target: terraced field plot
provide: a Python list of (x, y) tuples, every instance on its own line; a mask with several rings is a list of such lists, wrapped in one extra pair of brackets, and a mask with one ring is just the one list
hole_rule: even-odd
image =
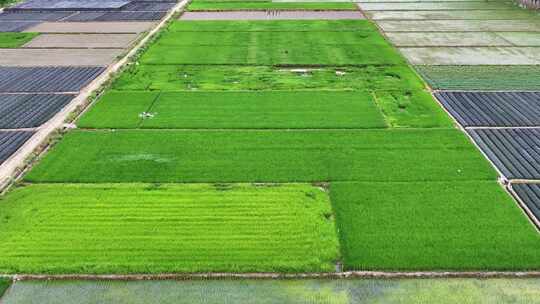
[(324, 2), (320, 1), (306, 2), (280, 2), (268, 0), (252, 0), (248, 1), (226, 0), (215, 0), (211, 1), (203, 0), (194, 0), (188, 7), (188, 11), (215, 11), (254, 10), (335, 10), (356, 10), (358, 9), (354, 3), (350, 2)]
[(241, 129), (294, 128), (385, 128), (386, 124), (373, 100), (373, 96), (367, 92), (329, 92), (325, 91), (305, 92), (222, 92), (217, 93), (181, 92), (150, 93), (144, 92), (122, 92), (114, 91), (105, 97), (77, 124), (81, 127), (90, 128), (133, 128), (208, 129)]
[(260, 66), (186, 65), (154, 65), (140, 64), (127, 70), (113, 83), (113, 89), (117, 90), (166, 91), (236, 91), (253, 90), (257, 91), (280, 90), (386, 90), (409, 92), (423, 90), (424, 85), (411, 68), (403, 65), (377, 66), (372, 65), (353, 67), (349, 66), (337, 67), (282, 67)]
[(21, 46), (28, 42), (34, 38), (39, 34), (37, 33), (16, 33), (4, 32), (0, 32), (0, 48), (16, 48)]
[(538, 249), (540, 237), (535, 229), (527, 220), (512, 200), (495, 181), (471, 182), (384, 183), (369, 182), (363, 183), (334, 183), (330, 188), (343, 250), (344, 264), (347, 269), (406, 270), (472, 270), (496, 269), (501, 270), (527, 270), (540, 268), (540, 253)]
[(277, 131), (155, 131), (151, 130), (103, 131), (73, 131), (26, 177), (26, 181), (39, 182), (256, 182), (336, 181), (359, 180), (388, 181), (427, 180), (476, 180), (495, 179), (495, 174), (481, 156), (459, 131), (451, 129), (425, 130), (405, 130)]
[[(262, 21), (214, 22), (175, 21), (112, 85), (108, 92), (76, 124), (86, 129), (70, 131), (23, 179), (31, 185), (11, 193), (14, 215), (25, 210), (18, 202), (27, 197), (33, 202), (48, 201), (53, 208), (35, 216), (36, 226), (23, 232), (41, 237), (39, 225), (55, 225), (49, 214), (57, 214), (63, 229), (75, 223), (80, 229), (61, 237), (44, 236), (63, 256), (57, 260), (40, 251), (45, 247), (11, 239), (9, 244), (22, 244), (4, 269), (10, 272), (120, 272), (125, 273), (210, 271), (238, 272), (255, 271), (333, 271), (343, 261), (348, 269), (413, 269), (417, 270), (524, 269), (537, 266), (539, 260), (532, 248), (540, 241), (515, 205), (496, 186), (496, 173), (463, 134), (455, 128), (412, 69), (367, 20), (344, 20), (340, 21)], [(337, 189), (334, 209), (372, 199), (375, 194), (341, 186), (340, 182), (371, 185), (382, 192), (380, 208), (392, 204), (394, 214), (426, 214), (423, 230), (397, 217), (395, 224), (380, 219), (385, 214), (376, 207), (372, 211), (378, 217), (361, 231), (389, 231), (389, 226), (418, 231), (410, 240), (404, 239), (393, 254), (408, 247), (402, 257), (386, 263), (371, 257), (358, 262), (372, 248), (389, 248), (388, 239), (356, 234), (348, 223), (365, 221), (362, 210), (355, 208), (334, 215), (325, 192), (313, 186), (293, 184), (300, 181)], [(250, 212), (223, 211), (233, 215), (225, 229), (192, 224), (196, 221), (208, 223), (223, 209), (206, 204), (206, 199)], [(265, 204), (268, 198), (254, 194), (253, 189), (277, 189), (302, 188), (279, 202), (279, 211)], [(476, 232), (470, 230), (478, 213), (466, 210), (466, 204), (478, 204), (482, 215), (492, 208), (503, 217), (504, 230), (489, 217)], [(474, 201), (454, 202), (453, 193), (474, 193), (479, 186), (496, 190), (489, 197), (490, 204)], [(508, 248), (527, 246), (525, 251), (511, 255), (523, 259), (498, 262), (492, 240), (503, 241)], [(355, 247), (344, 241), (352, 233), (369, 241)], [(202, 242), (186, 249), (170, 239)], [(313, 200), (327, 203), (315, 212), (306, 210)], [(417, 258), (428, 248), (439, 261)], [(264, 217), (262, 226), (270, 230), (257, 231), (254, 216)], [(412, 193), (407, 205), (393, 191)], [(171, 205), (170, 197), (181, 197), (187, 206)], [(78, 252), (66, 246), (79, 235)], [(247, 252), (230, 255), (223, 251), (239, 248)], [(499, 238), (490, 239), (490, 231), (504, 231)], [(523, 236), (511, 239), (509, 231), (524, 232)], [(461, 233), (468, 233), (461, 243), (452, 238)], [(13, 235), (21, 235), (20, 225), (13, 224)], [(206, 187), (204, 198), (192, 187)], [(442, 205), (441, 209), (425, 208), (436, 201)], [(180, 231), (195, 229), (196, 238)], [(215, 236), (223, 236), (226, 245), (215, 241)], [(442, 219), (448, 229), (436, 229)], [(205, 253), (202, 257), (192, 254), (196, 249)], [(106, 208), (108, 201), (121, 208)], [(411, 190), (427, 186), (420, 194)], [(235, 195), (238, 187), (248, 191)], [(297, 201), (302, 208), (289, 207)], [(336, 233), (342, 241), (339, 251)], [(191, 222), (183, 221), (186, 211)], [(189, 183), (215, 183), (210, 186)], [(67, 266), (59, 261), (74, 261)], [(36, 255), (19, 254), (24, 250)], [(66, 195), (58, 199), (59, 190)], [(87, 238), (101, 242), (84, 242)], [(231, 231), (247, 234), (231, 235)], [(160, 183), (188, 183), (181, 185)], [(247, 223), (239, 228), (233, 225)]]
[[(395, 52), (370, 23), (364, 22), (351, 23), (352, 31), (346, 32), (337, 32), (332, 28), (322, 28), (317, 32), (315, 28), (309, 31), (304, 28), (299, 27), (300, 22), (294, 23), (296, 32), (289, 27), (274, 21), (268, 22), (268, 26), (264, 26), (259, 29), (245, 29), (250, 23), (238, 21), (236, 27), (230, 26), (226, 34), (220, 25), (226, 22), (213, 22), (218, 31), (213, 31), (209, 28), (198, 28), (201, 22), (189, 21), (197, 30), (186, 29), (181, 25), (187, 21), (174, 23), (168, 32), (164, 33), (156, 43), (139, 60), (144, 64), (174, 65), (183, 64), (274, 65), (379, 65), (398, 64), (403, 62), (399, 56), (395, 56)], [(267, 22), (261, 21), (262, 25)]]
[(266, 186), (242, 185), (174, 185), (142, 184), (46, 185), (28, 186), (16, 189), (1, 201), (0, 273), (154, 273), (228, 271), (247, 272), (251, 271), (278, 272), (332, 271), (338, 256), (338, 245), (328, 195), (321, 188), (297, 184)]

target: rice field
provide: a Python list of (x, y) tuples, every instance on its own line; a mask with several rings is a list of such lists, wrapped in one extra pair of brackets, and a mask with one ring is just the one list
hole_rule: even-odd
[(98, 104), (78, 122), (79, 127), (88, 128), (134, 128), (195, 129), (293, 129), (386, 128), (385, 120), (375, 103), (373, 96), (368, 92), (336, 92), (324, 91), (302, 92), (287, 91), (249, 92), (165, 92), (161, 93), (147, 92), (126, 92), (112, 91), (102, 98)]
[(309, 185), (194, 184), (185, 185), (169, 184), (37, 184), (16, 188), (0, 202), (0, 257), (0, 273), (165, 273), (188, 272), (273, 272), (332, 271), (339, 257), (337, 236), (328, 195), (323, 189)]
[[(228, 21), (212, 22), (218, 30), (212, 32), (210, 26), (200, 28), (208, 21), (185, 21), (181, 23), (194, 23), (189, 27), (197, 29), (189, 33), (180, 26), (171, 25), (171, 30), (164, 32), (156, 43), (141, 57), (140, 62), (144, 64), (155, 65), (196, 65), (200, 64), (217, 65), (303, 65), (311, 66), (332, 65), (390, 65), (403, 63), (403, 59), (377, 31), (375, 27), (365, 21), (361, 20), (353, 23), (346, 22), (342, 27), (349, 27), (353, 30), (348, 32), (342, 31), (336, 32), (334, 28), (325, 28), (316, 21), (309, 32), (294, 31), (290, 32), (284, 32), (294, 27), (298, 30), (307, 30), (298, 27), (299, 22), (291, 22), (282, 26), (280, 21), (264, 22), (259, 31), (255, 29), (245, 30), (246, 22), (241, 22), (231, 25)], [(224, 30), (221, 24), (226, 24), (226, 35), (222, 34)]]
[(7, 279), (0, 278), (0, 299), (2, 296), (9, 287), (11, 285), (11, 281)]
[(72, 131), (24, 178), (29, 182), (72, 182), (81, 183), (124, 182), (312, 182), (351, 181), (407, 181), (496, 180), (496, 173), (482, 156), (460, 131), (452, 129), (419, 129), (374, 130), (304, 131), (281, 130), (227, 131), (130, 130), (118, 131)]
[[(331, 21), (173, 21), (111, 85), (67, 133), (26, 173), (21, 184), (0, 201), (0, 242), (0, 273), (113, 273), (274, 272), (333, 272), (343, 265), (346, 270), (540, 270), (539, 236), (512, 200), (497, 184), (497, 173), (435, 101), (426, 84), (368, 20)], [(244, 2), (193, 2), (190, 9), (242, 7)], [(323, 6), (350, 7), (353, 3), (294, 3), (299, 6)], [(259, 1), (248, 4), (255, 8), (264, 8), (267, 2)], [(273, 2), (272, 6), (293, 7), (291, 3)]]
[(243, 1), (218, 1), (196, 0), (191, 2), (187, 9), (189, 11), (218, 11), (251, 10), (355, 10), (359, 9), (353, 3), (335, 2), (276, 2), (268, 0), (261, 1), (257, 0)]
[(540, 268), (540, 235), (524, 216), (521, 210), (495, 181), (472, 181), (457, 182), (435, 182), (379, 183), (375, 182), (349, 183), (332, 183), (330, 191), (340, 234), (345, 269), (393, 270), (452, 270), (456, 271), (485, 270), (528, 270)]
[[(30, 41), (34, 38), (40, 34), (38, 33), (20, 33), (4, 32), (0, 32), (0, 48), (17, 48), (22, 46)], [(0, 2), (0, 6), (1, 8), (1, 4)]]

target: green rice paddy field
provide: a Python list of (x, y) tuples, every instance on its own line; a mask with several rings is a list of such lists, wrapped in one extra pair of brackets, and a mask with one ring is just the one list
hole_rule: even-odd
[(188, 7), (187, 11), (218, 11), (241, 10), (356, 10), (358, 9), (354, 3), (340, 2), (326, 2), (318, 1), (308, 2), (276, 2), (269, 0), (194, 0)]
[[(38, 35), (40, 34), (38, 33), (20, 33), (4, 32), (0, 32), (0, 48), (15, 48), (20, 47), (30, 41)], [(0, 8), (1, 6), (1, 1), (0, 3)]]
[(69, 131), (25, 176), (23, 182), (0, 201), (0, 273), (135, 273), (190, 272), (325, 272), (343, 268), (350, 270), (540, 270), (540, 236), (510, 196), (498, 185), (496, 172), (437, 104), (419, 77), (369, 21), (267, 21), (235, 22), (175, 21), (139, 58), (112, 83), (111, 87), (76, 123), (80, 129)]

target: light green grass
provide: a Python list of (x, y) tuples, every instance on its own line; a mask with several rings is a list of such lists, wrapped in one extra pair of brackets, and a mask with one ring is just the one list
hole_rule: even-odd
[(327, 193), (319, 188), (303, 184), (271, 185), (224, 184), (210, 185), (193, 184), (187, 185), (125, 184), (59, 185), (41, 184), (15, 189), (0, 202), (0, 273), (104, 273), (108, 274), (137, 273), (218, 272), (305, 272), (332, 271), (338, 256), (338, 243)]
[(540, 90), (540, 66), (529, 66), (516, 65), (512, 66), (415, 66), (423, 76), (430, 86), (435, 89), (458, 90)]
[[(79, 121), (78, 126), (85, 128), (140, 128), (221, 129), (284, 129), (305, 128), (322, 129), (345, 128), (386, 128), (384, 119), (374, 102), (372, 95), (368, 92), (222, 92), (215, 93), (201, 92), (164, 92), (156, 99), (157, 93), (139, 93), (114, 91), (107, 94)], [(142, 112), (146, 112), (150, 115), (146, 118), (140, 117)]]
[[(0, 48), (17, 48), (22, 46), (27, 43), (38, 35), (40, 34), (38, 33), (33, 33), (31, 32), (25, 33), (0, 32)], [(0, 6), (1, 8), (1, 4), (0, 2)]]
[(495, 181), (489, 182), (471, 182), (383, 183), (368, 182), (364, 183), (336, 183), (331, 185), (331, 195), (339, 230), (346, 269), (373, 270), (454, 270), (458, 271), (477, 270), (540, 270), (540, 236), (511, 198)]
[(415, 127), (419, 128), (442, 127), (451, 127), (453, 124), (449, 117), (434, 99), (432, 95), (425, 91), (416, 90), (411, 92), (389, 91), (377, 91), (375, 94), (377, 102), (391, 127)]
[(141, 114), (149, 111), (152, 104), (159, 97), (159, 92), (146, 92), (142, 91), (136, 92), (113, 92), (105, 93), (99, 100), (80, 120), (77, 125), (84, 128), (137, 128), (142, 120)]
[(419, 90), (424, 89), (424, 84), (408, 66), (401, 65), (397, 66), (332, 67), (309, 69), (293, 69), (265, 66), (211, 66), (189, 65), (140, 65), (130, 67), (113, 83), (113, 90), (131, 90), (202, 91), (283, 90), (396, 90), (406, 91)]
[(326, 2), (282, 2), (260, 1), (232, 2), (222, 2), (218, 1), (214, 2), (193, 1), (188, 7), (187, 11), (223, 11), (246, 10), (359, 10), (354, 3)]
[(11, 281), (7, 279), (1, 278), (0, 279), (0, 299), (1, 299), (5, 292), (10, 286), (11, 285)]
[(71, 281), (61, 280), (17, 281), (12, 290), (4, 299), (4, 304), (47, 304), (68, 303), (89, 304), (104, 303), (127, 304), (221, 304), (225, 303), (252, 304), (256, 298), (256, 304), (410, 304), (414, 303), (461, 304), (496, 303), (540, 304), (540, 279), (497, 279), (338, 279), (330, 280), (326, 279), (276, 280), (187, 280), (107, 281)]
[[(291, 26), (287, 24), (280, 25), (280, 21), (264, 22), (265, 26), (269, 27), (273, 31), (243, 31), (245, 23), (238, 23), (236, 32), (233, 25), (228, 25), (229, 31), (227, 36), (220, 31), (210, 32), (205, 30), (200, 33), (202, 40), (197, 42), (199, 31), (185, 32), (174, 30), (164, 32), (154, 45), (150, 47), (140, 60), (143, 64), (166, 65), (195, 64), (230, 65), (365, 65), (403, 64), (404, 60), (397, 52), (373, 27), (368, 20), (357, 20), (358, 28), (369, 28), (370, 31), (349, 33), (328, 31), (333, 29), (328, 24), (326, 29), (315, 21), (314, 27), (321, 27), (321, 31), (313, 31), (308, 33), (298, 32), (286, 32)], [(196, 28), (198, 24), (205, 26), (206, 21), (194, 22), (190, 24)], [(257, 20), (249, 23), (257, 27)]]
[(421, 129), (383, 130), (305, 131), (195, 131), (145, 130), (123, 131), (71, 131), (26, 177), (26, 181), (39, 182), (283, 182), (341, 181), (345, 180), (378, 181), (471, 180), (496, 179), (496, 174), (483, 157), (460, 131), (452, 129)]

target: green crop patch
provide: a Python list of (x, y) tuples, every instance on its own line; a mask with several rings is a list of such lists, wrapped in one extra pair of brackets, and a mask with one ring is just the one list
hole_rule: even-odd
[(431, 87), (435, 89), (460, 90), (540, 90), (540, 66), (526, 66), (521, 65), (505, 66), (496, 65), (490, 66), (415, 66)]
[(136, 128), (221, 129), (282, 129), (295, 128), (318, 129), (351, 128), (386, 128), (385, 121), (369, 92), (330, 92), (326, 91), (284, 92), (269, 91), (265, 92), (164, 92), (154, 101), (156, 94), (140, 92), (141, 96), (137, 98), (137, 93), (113, 91), (109, 93), (77, 124), (81, 127), (90, 128)]
[(192, 1), (188, 8), (188, 11), (222, 11), (245, 10), (359, 10), (354, 3), (332, 2), (273, 2), (269, 0), (263, 1), (250, 1), (232, 1), (228, 2), (220, 1)]
[(1, 278), (0, 279), (0, 299), (1, 299), (3, 295), (10, 286), (11, 285), (11, 281), (7, 279)]
[(404, 270), (408, 271), (425, 270), (454, 270), (458, 271), (479, 270), (531, 270), (540, 268), (540, 236), (512, 200), (495, 181), (476, 182), (378, 183), (374, 182), (358, 183), (334, 183), (331, 187), (331, 195), (339, 231), (346, 269), (373, 270)]
[(390, 91), (377, 91), (375, 94), (377, 102), (391, 127), (415, 127), (420, 128), (443, 127), (452, 127), (453, 123), (445, 112), (437, 103), (431, 94), (425, 91), (418, 90), (410, 92)]
[(159, 95), (159, 92), (118, 92), (112, 91), (107, 93), (102, 97), (98, 101), (77, 123), (78, 126), (84, 128), (137, 128), (140, 124), (152, 105)]
[(341, 181), (357, 180), (362, 181), (457, 180), (495, 180), (496, 174), (487, 162), (460, 131), (453, 129), (414, 129), (392, 130), (380, 130), (282, 131), (183, 131), (161, 130), (92, 131), (71, 131), (26, 177), (26, 181), (37, 182), (289, 182)]
[(291, 20), (267, 21), (263, 20), (251, 21), (242, 20), (238, 21), (186, 21), (173, 22), (166, 30), (166, 32), (232, 32), (236, 33), (241, 32), (263, 32), (267, 31), (293, 33), (294, 32), (301, 32), (309, 34), (316, 32), (371, 32), (378, 33), (378, 29), (373, 23), (363, 20)]
[(223, 184), (210, 185), (108, 184), (77, 185), (69, 184), (41, 184), (15, 189), (0, 203), (0, 273), (116, 273), (241, 272), (283, 272), (332, 271), (338, 258), (338, 242), (328, 194), (320, 188), (301, 184), (271, 185)]
[[(234, 65), (366, 65), (404, 64), (404, 60), (390, 44), (377, 32), (371, 29), (373, 25), (365, 26), (361, 24), (370, 22), (365, 20), (357, 20), (358, 28), (370, 28), (367, 32), (330, 32), (319, 24), (321, 31), (305, 32), (285, 32), (290, 27), (287, 23), (281, 26), (279, 20), (264, 24), (274, 30), (268, 31), (243, 31), (245, 24), (241, 23), (237, 25), (238, 30), (234, 32), (234, 26), (229, 25), (230, 32), (224, 35), (222, 31), (203, 31), (199, 34), (197, 30), (189, 33), (173, 30), (164, 32), (157, 41), (141, 58), (142, 64), (165, 65), (194, 64)], [(204, 25), (205, 21), (198, 22), (192, 21), (196, 28), (198, 24)], [(257, 26), (258, 21), (253, 21), (247, 24)], [(202, 41), (197, 41), (200, 35)]]
[[(38, 33), (34, 33), (30, 32), (26, 33), (14, 32), (0, 32), (0, 48), (17, 48), (22, 46), (30, 41), (34, 38), (40, 34)], [(0, 2), (0, 6), (1, 8), (1, 4)]]
[(215, 30), (217, 31), (169, 31), (162, 35), (155, 45), (167, 47), (204, 46), (254, 46), (268, 48), (279, 46), (294, 44), (308, 48), (311, 48), (314, 43), (324, 46), (332, 45), (338, 49), (342, 45), (355, 45), (360, 46), (364, 44), (368, 44), (385, 46), (389, 44), (375, 31), (345, 31), (341, 32), (329, 31), (302, 32), (296, 31), (287, 32), (281, 31), (239, 31), (233, 32)]
[(408, 91), (424, 89), (424, 84), (410, 67), (404, 65), (394, 66), (333, 67), (305, 68), (284, 68), (265, 66), (211, 66), (189, 65), (140, 65), (130, 67), (113, 83), (113, 90), (129, 90), (204, 91), (283, 90), (396, 90)]

